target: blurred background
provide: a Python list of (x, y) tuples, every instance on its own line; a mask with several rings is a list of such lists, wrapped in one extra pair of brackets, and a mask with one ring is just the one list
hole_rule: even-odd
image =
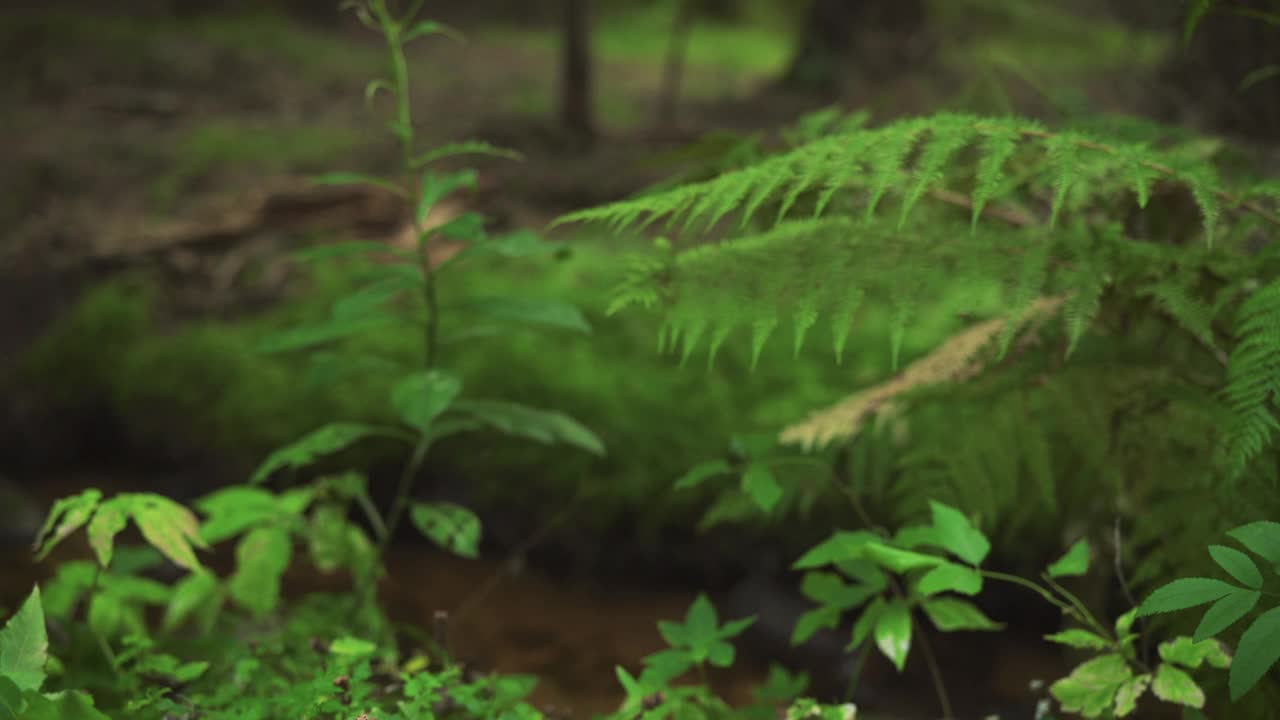
[[(146, 489), (186, 501), (243, 478), (274, 448), (334, 417), (380, 419), (386, 390), (377, 373), (328, 387), (307, 382), (304, 358), (261, 355), (253, 350), (264, 335), (325, 309), (351, 282), (337, 270), (306, 272), (287, 261), (287, 250), (336, 239), (401, 237), (408, 213), (395, 197), (360, 188), (313, 187), (305, 178), (327, 170), (395, 173), (399, 150), (382, 128), (385, 106), (362, 101), (365, 83), (384, 72), (381, 40), (328, 0), (9, 0), (0, 12), (0, 527), (6, 539), (0, 605), (11, 609), (46, 570), (30, 563), (27, 547), (52, 499), (90, 485), (111, 492)], [(520, 151), (524, 161), (467, 159), (479, 172), (479, 189), (444, 203), (433, 223), (474, 209), (503, 229), (542, 229), (562, 213), (624, 197), (663, 182), (714, 174), (737, 150), (777, 146), (781, 131), (822, 107), (867, 112), (873, 123), (945, 109), (1030, 116), (1057, 125), (1154, 122), (1215, 138), (1227, 158), (1261, 173), (1280, 172), (1280, 30), (1245, 13), (1213, 13), (1185, 43), (1183, 3), (1153, 0), (430, 0), (424, 14), (461, 30), (465, 43), (442, 37), (412, 46), (410, 72), (422, 146), (475, 138)], [(484, 561), (451, 560), (408, 540), (393, 559), (391, 601), (399, 616), (426, 623), (435, 609), (471, 608), (457, 635), (460, 650), (488, 668), (541, 674), (541, 700), (594, 711), (615, 707), (622, 696), (611, 669), (661, 646), (653, 621), (680, 616), (695, 591), (706, 588), (730, 616), (761, 612), (739, 667), (717, 680), (728, 694), (760, 678), (769, 660), (785, 656), (837, 693), (848, 670), (837, 643), (789, 650), (790, 623), (804, 608), (785, 569), (799, 551), (843, 521), (836, 509), (809, 522), (707, 522), (713, 496), (669, 489), (690, 465), (728, 453), (731, 439), (766, 434), (891, 373), (883, 322), (858, 328), (842, 365), (820, 346), (792, 358), (788, 342), (768, 347), (754, 373), (745, 341), (727, 348), (710, 371), (655, 351), (659, 318), (642, 312), (604, 315), (625, 256), (651, 239), (574, 226), (543, 233), (564, 245), (552, 258), (451, 272), (444, 287), (572, 299), (592, 322), (591, 335), (521, 333), (461, 346), (451, 359), (471, 389), (569, 413), (602, 436), (607, 458), (488, 434), (449, 440), (432, 453), (421, 495), (466, 503), (485, 521)], [(1056, 677), (1070, 666), (1036, 639), (1057, 620), (996, 598), (1018, 631), (995, 640), (952, 640), (938, 651), (967, 682), (952, 680), (966, 717), (1028, 704), (1032, 679)], [(911, 666), (902, 678), (872, 660), (864, 704), (918, 718), (932, 712), (923, 668)], [(376, 447), (359, 456), (381, 498), (388, 496), (400, 458)], [(945, 338), (955, 325), (926, 319), (907, 338), (904, 355), (917, 356)], [(1004, 560), (1033, 565), (1052, 553), (1062, 529), (1048, 528)], [(392, 353), (416, 350), (414, 337), (377, 333), (361, 341)]]

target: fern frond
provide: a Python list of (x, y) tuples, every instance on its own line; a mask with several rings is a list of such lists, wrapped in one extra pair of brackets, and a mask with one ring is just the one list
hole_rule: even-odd
[(1231, 353), (1227, 371), (1227, 382), (1222, 394), (1231, 411), (1232, 418), (1218, 457), (1233, 477), (1238, 477), (1249, 463), (1271, 444), (1274, 434), (1280, 433), (1280, 422), (1275, 414), (1280, 401), (1280, 279), (1258, 289), (1240, 306), (1236, 323), (1236, 344)]
[[(981, 371), (983, 363), (978, 355), (1005, 327), (1007, 320), (1002, 317), (977, 324), (951, 337), (926, 356), (914, 362), (897, 376), (886, 382), (858, 393), (835, 405), (815, 413), (805, 420), (784, 429), (779, 436), (782, 443), (799, 445), (807, 450), (824, 447), (837, 440), (846, 440), (855, 436), (869, 419), (895, 398), (919, 388), (940, 383), (966, 380)], [(1016, 321), (1022, 326), (1036, 317), (1053, 313), (1062, 305), (1063, 297), (1040, 298)]]

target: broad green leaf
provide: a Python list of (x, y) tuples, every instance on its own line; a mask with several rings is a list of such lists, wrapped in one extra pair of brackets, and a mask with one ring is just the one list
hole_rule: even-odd
[(1089, 568), (1090, 552), (1088, 540), (1082, 539), (1073, 544), (1065, 554), (1047, 568), (1048, 575), (1054, 578), (1080, 576), (1086, 574)]
[(924, 546), (945, 550), (936, 528), (929, 526), (907, 526), (898, 530), (893, 537), (892, 544), (903, 549), (913, 549)]
[(81, 597), (90, 589), (99, 570), (93, 563), (82, 561), (67, 561), (59, 564), (52, 579), (46, 583), (40, 591), (44, 614), (48, 617), (66, 621), (70, 620), (69, 615), (75, 608)]
[(741, 490), (751, 498), (759, 508), (768, 514), (781, 498), (783, 493), (776, 480), (771, 469), (764, 462), (753, 462), (747, 466), (741, 478)]
[(1106, 649), (1111, 645), (1107, 640), (1091, 632), (1079, 629), (1072, 629), (1044, 636), (1046, 640), (1059, 644), (1079, 649)]
[(1256, 606), (1262, 594), (1256, 590), (1247, 590), (1239, 589), (1215, 602), (1206, 612), (1194, 633), (1194, 640), (1201, 641), (1213, 637), (1229, 627), (1249, 613)]
[(1203, 708), (1205, 700), (1205, 695), (1203, 691), (1186, 672), (1168, 663), (1162, 663), (1157, 670), (1151, 688), (1154, 695), (1163, 701), (1195, 708)]
[(44, 694), (28, 689), (21, 689), (9, 678), (0, 673), (0, 720), (112, 720), (104, 714), (95, 709), (93, 699), (88, 693), (81, 691), (66, 691)]
[(468, 509), (452, 503), (440, 502), (436, 503), (414, 503), (410, 508), (410, 518), (416, 528), (425, 536), (439, 546), (462, 557), (475, 558), (478, 554), (478, 545), (481, 534), (481, 524), (475, 514)]
[(715, 642), (710, 645), (707, 650), (707, 660), (713, 666), (723, 668), (729, 667), (733, 664), (735, 657), (735, 648), (731, 644), (724, 642)]
[(146, 541), (178, 566), (190, 571), (198, 570), (202, 567), (192, 547), (208, 547), (199, 534), (199, 522), (195, 515), (185, 507), (163, 496), (147, 493), (132, 496), (130, 507), (131, 514)]
[(366, 334), (372, 331), (403, 324), (403, 319), (381, 308), (377, 308), (364, 314), (355, 316), (331, 317), (320, 324), (296, 326), (263, 338), (256, 347), (256, 351), (262, 354), (271, 354), (304, 349)]
[(709, 639), (714, 637), (718, 622), (717, 612), (705, 593), (700, 593), (687, 610), (685, 621), (685, 626), (692, 641), (699, 639)]
[(716, 635), (722, 639), (726, 639), (738, 636), (756, 622), (756, 616), (751, 616), (728, 621), (718, 629)]
[(732, 467), (724, 460), (711, 460), (696, 465), (679, 478), (674, 485), (675, 489), (689, 489), (699, 486), (706, 480), (714, 476), (732, 473)]
[(365, 424), (335, 421), (309, 433), (293, 443), (274, 451), (255, 471), (250, 483), (261, 484), (273, 473), (284, 468), (295, 469), (310, 464), (320, 457), (340, 451), (362, 439), (373, 436), (404, 438), (402, 433), (386, 428)]
[(221, 588), (218, 578), (210, 572), (197, 572), (189, 574), (175, 585), (165, 611), (163, 626), (166, 632), (171, 632), (193, 615), (210, 604), (221, 602)]
[(125, 614), (126, 610), (119, 598), (109, 593), (101, 592), (95, 594), (90, 598), (87, 616), (88, 625), (93, 632), (105, 638), (115, 637), (125, 624)]
[(359, 323), (372, 314), (386, 312), (385, 305), (403, 293), (421, 288), (421, 279), (399, 275), (393, 275), (378, 280), (336, 300), (331, 307), (331, 316), (334, 323)]
[(35, 586), (19, 609), (0, 630), (0, 676), (7, 676), (21, 689), (38, 690), (45, 679), (45, 666), (48, 656), (48, 641), (39, 587)]
[(332, 572), (343, 566), (347, 561), (346, 544), (347, 513), (345, 505), (337, 503), (322, 503), (312, 509), (307, 529), (306, 540), (312, 563), (322, 572)]
[(978, 594), (981, 590), (983, 583), (982, 575), (972, 568), (952, 563), (945, 562), (928, 571), (920, 580), (916, 588), (917, 592), (922, 595), (927, 596), (949, 591), (971, 596)]
[(1123, 638), (1130, 635), (1133, 624), (1137, 617), (1137, 609), (1133, 608), (1116, 619), (1114, 626), (1115, 632), (1118, 637)]
[(274, 494), (259, 487), (240, 485), (235, 485), (214, 492), (195, 501), (193, 506), (208, 517), (199, 530), (205, 543), (215, 544), (240, 534), (251, 528), (272, 521), (280, 515), (277, 498)]
[(875, 623), (874, 636), (877, 648), (892, 662), (900, 673), (904, 668), (911, 641), (912, 626), (909, 608), (901, 599), (894, 599), (889, 602)]
[(23, 720), (27, 704), (23, 697), (23, 692), (11, 678), (0, 672), (0, 720)]
[(87, 537), (100, 566), (105, 569), (110, 566), (113, 555), (115, 536), (126, 528), (128, 520), (129, 500), (127, 496), (117, 496), (101, 504), (95, 513), (87, 529)]
[(879, 540), (879, 536), (867, 531), (837, 531), (828, 539), (812, 548), (793, 564), (792, 568), (798, 570), (815, 568), (841, 561), (862, 558), (864, 549), (867, 544)]
[(665, 642), (670, 646), (674, 648), (679, 647), (686, 647), (689, 643), (689, 635), (684, 625), (680, 623), (671, 621), (661, 620), (657, 623), (660, 634)]
[(429, 432), (433, 421), (448, 409), (462, 390), (462, 382), (454, 376), (437, 370), (426, 370), (409, 375), (394, 387), (391, 394), (391, 403), (406, 424), (424, 434)]
[(1174, 663), (1192, 669), (1198, 669), (1206, 660), (1210, 666), (1218, 668), (1230, 667), (1231, 659), (1220, 642), (1214, 639), (1199, 641), (1195, 641), (1184, 636), (1180, 636), (1160, 644), (1159, 649), (1159, 656), (1167, 662)]
[(1117, 654), (1108, 654), (1088, 661), (1076, 667), (1068, 677), (1059, 680), (1050, 686), (1050, 694), (1060, 702), (1065, 712), (1077, 712), (1087, 718), (1099, 717), (1113, 707), (1118, 691), (1133, 679), (1133, 674), (1124, 658)]
[(867, 601), (877, 590), (864, 585), (849, 585), (837, 574), (825, 572), (807, 572), (802, 580), (801, 591), (805, 596), (819, 603), (843, 610), (858, 606)]
[(590, 334), (591, 326), (577, 306), (562, 301), (545, 299), (495, 296), (469, 299), (451, 309), (463, 314), (474, 315), (481, 318), (530, 326), (540, 326)]
[(875, 541), (864, 544), (862, 551), (866, 557), (873, 560), (886, 569), (896, 573), (902, 573), (919, 568), (936, 566), (946, 562), (943, 558), (899, 549)]
[(1138, 608), (1138, 617), (1180, 610), (1205, 604), (1219, 599), (1237, 590), (1234, 586), (1219, 580), (1206, 578), (1184, 578), (1169, 583), (1155, 590)]
[(475, 243), (482, 242), (486, 237), (485, 218), (482, 214), (472, 211), (468, 211), (450, 219), (446, 222), (433, 228), (432, 232), (449, 239), (469, 243)]
[(406, 43), (419, 38), (434, 35), (443, 35), (459, 41), (462, 41), (462, 35), (456, 30), (436, 21), (426, 20), (416, 22), (402, 37), (402, 43)]
[(1256, 590), (1261, 589), (1263, 580), (1261, 574), (1256, 565), (1246, 554), (1233, 548), (1219, 545), (1209, 545), (1208, 550), (1211, 556), (1218, 565), (1236, 580), (1247, 587)]
[(362, 639), (349, 636), (343, 636), (331, 641), (329, 648), (330, 653), (338, 655), (358, 657), (363, 657), (371, 655), (377, 651), (378, 647), (375, 643)]
[(1264, 558), (1274, 566), (1280, 567), (1280, 522), (1266, 521), (1261, 521), (1248, 524), (1231, 530), (1227, 534), (1239, 542), (1251, 551)]
[(792, 647), (804, 644), (820, 629), (835, 629), (840, 620), (841, 611), (837, 608), (832, 606), (822, 606), (805, 612), (796, 621), (790, 640)]
[(940, 631), (949, 632), (966, 630), (977, 631), (991, 631), (1003, 629), (1004, 625), (991, 620), (979, 609), (967, 601), (951, 597), (925, 599), (921, 604), (923, 611)]
[(1229, 685), (1232, 701), (1237, 700), (1252, 688), (1280, 658), (1280, 607), (1275, 607), (1259, 616), (1242, 635), (1233, 658), (1229, 678)]
[(543, 410), (512, 403), (493, 401), (468, 400), (455, 402), (454, 409), (469, 415), (503, 433), (528, 438), (548, 444), (558, 442), (582, 449), (600, 456), (605, 455), (605, 448), (601, 440), (591, 431), (569, 416), (559, 412)]
[(231, 597), (239, 605), (260, 618), (275, 609), (279, 601), (281, 579), (289, 564), (292, 554), (292, 546), (289, 533), (286, 529), (274, 526), (263, 526), (255, 529), (243, 536), (236, 546), (236, 569), (228, 580), (227, 587)]
[(846, 648), (847, 652), (858, 648), (868, 638), (887, 606), (883, 596), (878, 596), (863, 611), (859, 616), (852, 631), (850, 644)]
[(1147, 690), (1152, 682), (1151, 674), (1143, 674), (1132, 678), (1120, 686), (1115, 695), (1115, 713), (1117, 717), (1125, 717), (1131, 714), (1136, 708), (1138, 701)]
[(933, 523), (938, 539), (946, 550), (972, 565), (979, 565), (990, 551), (990, 544), (986, 537), (972, 525), (967, 517), (956, 509), (935, 501), (930, 501)]
[(58, 499), (53, 505), (42, 527), (38, 533), (33, 548), (36, 553), (36, 562), (42, 561), (55, 546), (86, 523), (93, 513), (102, 497), (102, 491), (90, 488), (75, 495)]
[(311, 182), (318, 185), (368, 185), (380, 188), (401, 197), (407, 197), (407, 192), (400, 186), (386, 179), (367, 174), (351, 172), (334, 172), (312, 177)]

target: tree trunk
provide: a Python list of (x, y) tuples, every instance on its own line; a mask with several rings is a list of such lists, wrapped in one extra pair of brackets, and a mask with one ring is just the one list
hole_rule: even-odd
[(677, 6), (667, 47), (657, 105), (656, 123), (659, 128), (668, 129), (675, 125), (677, 112), (681, 90), (690, 32), (694, 21), (694, 0), (678, 0)]
[(895, 72), (920, 60), (926, 16), (923, 0), (811, 0), (790, 64), (779, 82), (784, 88), (825, 96), (837, 97), (843, 94), (851, 74), (867, 77)]
[(592, 113), (592, 74), (590, 44), (589, 0), (563, 0), (562, 48), (563, 52), (560, 105), (560, 121), (566, 130), (583, 139), (592, 139), (595, 135)]

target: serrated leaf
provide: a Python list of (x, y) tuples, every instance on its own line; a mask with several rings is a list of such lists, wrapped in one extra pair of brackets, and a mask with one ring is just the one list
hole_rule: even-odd
[(207, 516), (200, 529), (201, 538), (207, 543), (215, 544), (240, 534), (251, 528), (275, 519), (280, 513), (276, 496), (262, 488), (243, 485), (235, 485), (216, 491), (193, 502), (195, 508)]
[(128, 497), (118, 496), (103, 503), (98, 507), (87, 529), (87, 535), (89, 543), (94, 552), (100, 567), (105, 568), (110, 566), (113, 554), (115, 536), (126, 528), (128, 520)]
[(197, 572), (189, 574), (175, 585), (167, 604), (163, 621), (163, 626), (166, 632), (171, 632), (193, 615), (212, 603), (220, 603), (221, 588), (217, 577), (209, 572)]
[(732, 467), (724, 460), (711, 460), (696, 465), (679, 478), (674, 485), (674, 489), (689, 489), (699, 486), (706, 480), (719, 475), (732, 473)]
[(422, 174), (421, 190), (416, 208), (416, 217), (419, 222), (425, 221), (432, 209), (441, 199), (457, 190), (465, 188), (472, 189), (477, 188), (477, 176), (474, 170), (464, 170), (459, 172), (447, 173), (439, 173), (432, 171), (427, 171)]
[(272, 473), (284, 468), (295, 469), (310, 464), (320, 457), (340, 451), (362, 439), (374, 436), (404, 438), (402, 433), (386, 428), (366, 424), (346, 422), (334, 422), (312, 431), (298, 440), (271, 453), (268, 457), (255, 471), (250, 483), (259, 484), (265, 481)]
[(1203, 691), (1186, 672), (1168, 663), (1163, 663), (1157, 669), (1151, 688), (1154, 695), (1163, 701), (1199, 709), (1204, 707), (1205, 695)]
[(1132, 680), (1133, 674), (1124, 658), (1117, 654), (1108, 654), (1088, 661), (1076, 667), (1069, 676), (1050, 685), (1050, 694), (1062, 704), (1062, 709), (1067, 712), (1077, 712), (1087, 718), (1099, 717), (1111, 708), (1120, 689)]
[(292, 554), (292, 545), (288, 531), (281, 527), (268, 526), (254, 529), (242, 537), (235, 548), (236, 569), (228, 581), (227, 587), (231, 597), (239, 605), (260, 618), (275, 609), (279, 601), (281, 579), (289, 564)]
[(937, 533), (937, 538), (946, 550), (972, 565), (979, 565), (990, 551), (990, 544), (986, 537), (970, 523), (969, 519), (962, 513), (954, 508), (931, 500), (930, 504), (934, 527)]
[(391, 393), (391, 404), (406, 424), (424, 434), (429, 433), (433, 421), (448, 409), (462, 390), (462, 383), (457, 377), (437, 370), (426, 370), (411, 374), (396, 384)]
[(39, 588), (37, 585), (16, 612), (0, 630), (0, 676), (8, 677), (22, 690), (38, 690), (45, 680), (45, 666), (48, 656), (48, 641)]
[(1115, 711), (1116, 717), (1125, 717), (1131, 714), (1136, 708), (1137, 702), (1150, 686), (1152, 679), (1151, 674), (1142, 674), (1131, 679), (1120, 686), (1115, 695)]
[(906, 604), (900, 599), (894, 599), (887, 604), (875, 623), (874, 634), (876, 645), (883, 655), (890, 660), (899, 672), (903, 671), (910, 648), (912, 631), (910, 611)]
[(741, 490), (751, 498), (756, 505), (766, 513), (770, 512), (781, 498), (783, 493), (768, 465), (762, 462), (754, 462), (747, 466), (741, 478)]
[(562, 413), (534, 408), (513, 403), (493, 401), (468, 400), (455, 403), (455, 410), (468, 414), (503, 433), (528, 438), (548, 444), (557, 442), (566, 444), (600, 456), (605, 455), (605, 445), (594, 433), (574, 419)]
[(966, 630), (977, 631), (993, 631), (1003, 629), (1004, 624), (993, 621), (970, 602), (952, 597), (929, 598), (920, 603), (923, 611), (940, 631), (949, 632)]
[(978, 594), (981, 590), (983, 583), (982, 575), (972, 568), (952, 563), (944, 563), (929, 570), (920, 580), (915, 590), (921, 595), (928, 596), (947, 591), (970, 596)]
[(1044, 636), (1048, 641), (1078, 649), (1107, 649), (1111, 644), (1105, 639), (1091, 632), (1079, 629), (1072, 629)]
[(810, 549), (791, 566), (797, 570), (809, 569), (831, 564), (839, 561), (860, 558), (866, 545), (879, 539), (875, 534), (867, 531), (837, 531), (828, 539)]
[(1229, 678), (1229, 685), (1232, 702), (1236, 701), (1252, 688), (1280, 658), (1280, 607), (1275, 607), (1259, 616), (1242, 635), (1232, 662)]
[(196, 571), (202, 567), (194, 551), (194, 547), (208, 547), (199, 534), (199, 521), (191, 511), (179, 504), (162, 496), (151, 494), (138, 494), (131, 497), (130, 513), (146, 541), (178, 566), (190, 571)]
[(946, 562), (943, 558), (900, 549), (885, 545), (879, 542), (869, 542), (861, 549), (864, 555), (886, 569), (900, 574), (914, 569), (939, 565)]
[(410, 508), (410, 517), (415, 527), (434, 543), (452, 553), (469, 558), (477, 558), (481, 529), (480, 521), (472, 511), (452, 503), (439, 502), (437, 503), (414, 503)]
[(1138, 608), (1138, 616), (1142, 616), (1185, 609), (1215, 601), (1237, 590), (1234, 586), (1219, 580), (1207, 578), (1184, 578), (1169, 583), (1155, 590)]
[(1229, 667), (1231, 661), (1222, 644), (1216, 640), (1195, 641), (1184, 636), (1180, 636), (1172, 640), (1161, 643), (1159, 647), (1159, 656), (1167, 662), (1174, 663), (1190, 669), (1198, 669), (1206, 660), (1211, 667), (1224, 668)]
[(1054, 578), (1080, 576), (1086, 574), (1089, 568), (1090, 548), (1087, 540), (1083, 539), (1073, 544), (1061, 558), (1050, 565), (1046, 571), (1050, 577)]
[(337, 503), (323, 503), (312, 509), (307, 527), (306, 538), (307, 546), (312, 563), (322, 572), (332, 572), (343, 566), (347, 559), (346, 545), (347, 513), (345, 505)]
[(36, 561), (41, 562), (55, 546), (86, 523), (93, 513), (102, 497), (102, 491), (91, 488), (72, 496), (58, 499), (53, 505), (42, 527), (38, 533), (33, 548), (36, 553)]
[(1280, 567), (1280, 522), (1266, 521), (1259, 521), (1236, 528), (1226, 533), (1251, 551), (1267, 560), (1275, 566)]
[(1256, 590), (1237, 590), (1215, 602), (1206, 612), (1194, 633), (1194, 640), (1203, 641), (1216, 635), (1229, 627), (1249, 613), (1256, 605), (1262, 594)]
[(263, 338), (256, 347), (256, 351), (263, 354), (271, 354), (309, 348), (346, 339), (372, 331), (402, 324), (401, 318), (380, 309), (357, 316), (332, 317), (317, 325), (304, 325), (290, 328)]

